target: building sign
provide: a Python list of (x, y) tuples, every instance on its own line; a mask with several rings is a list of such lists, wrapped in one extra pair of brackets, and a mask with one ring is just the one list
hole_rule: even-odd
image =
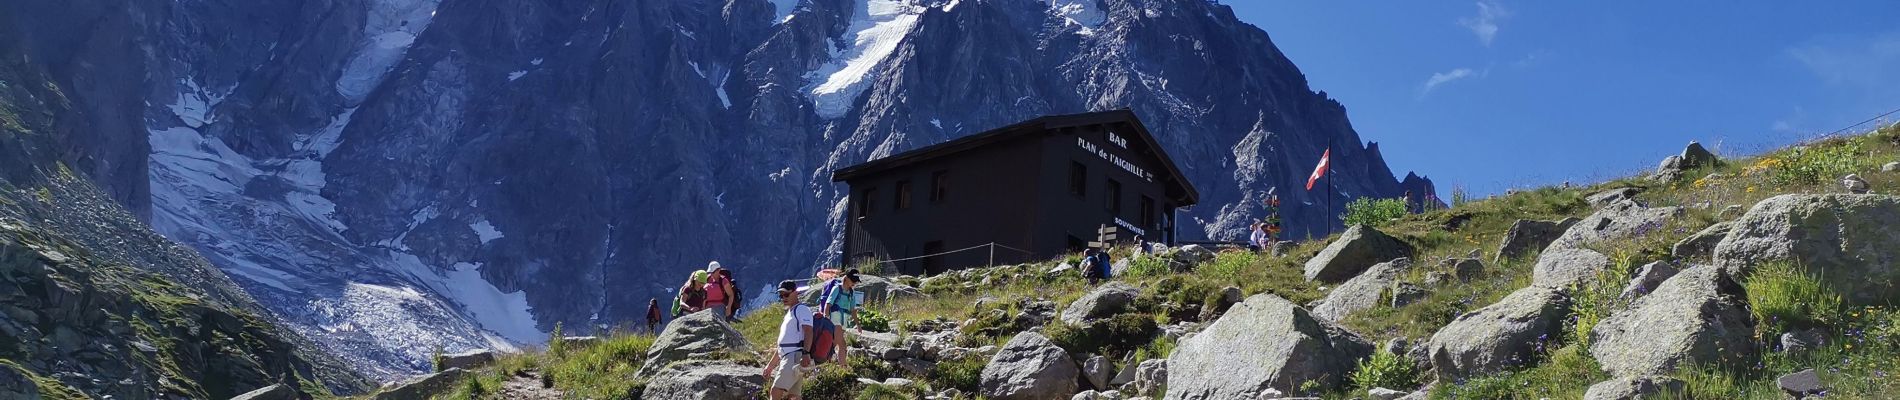
[(1114, 220), (1115, 224), (1120, 227), (1134, 233), (1136, 235), (1146, 238), (1145, 230), (1140, 228), (1117, 217)]
[[(1088, 141), (1084, 138), (1078, 137), (1078, 145), (1086, 151), (1097, 155), (1103, 159), (1137, 176), (1146, 181), (1153, 182), (1153, 176), (1147, 171), (1115, 155)], [(1116, 137), (1112, 135), (1109, 137)]]

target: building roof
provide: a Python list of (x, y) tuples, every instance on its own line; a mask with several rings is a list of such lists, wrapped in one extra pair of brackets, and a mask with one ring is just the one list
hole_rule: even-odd
[(832, 181), (846, 181), (876, 173), (906, 166), (1025, 136), (1059, 128), (1125, 122), (1134, 127), (1135, 135), (1159, 158), (1167, 173), (1159, 179), (1166, 184), (1176, 186), (1183, 195), (1173, 200), (1183, 207), (1196, 204), (1198, 200), (1198, 192), (1181, 172), (1163, 148), (1132, 111), (1127, 109), (1076, 114), (1043, 116), (1034, 119), (893, 155), (844, 168), (833, 172)]

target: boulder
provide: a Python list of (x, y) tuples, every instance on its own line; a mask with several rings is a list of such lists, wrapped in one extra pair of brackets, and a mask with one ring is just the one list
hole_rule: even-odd
[(1842, 178), (1841, 182), (1847, 193), (1854, 194), (1868, 194), (1871, 189), (1870, 184), (1856, 174), (1848, 174)]
[(1665, 261), (1657, 261), (1645, 265), (1635, 272), (1619, 296), (1624, 299), (1634, 299), (1655, 290), (1664, 282), (1678, 273), (1680, 269), (1673, 264)]
[(1590, 195), (1586, 199), (1592, 206), (1599, 207), (1607, 206), (1619, 202), (1629, 200), (1634, 200), (1634, 196), (1642, 192), (1643, 188), (1633, 187), (1625, 187), (1621, 188), (1607, 190)]
[[(868, 274), (860, 274), (860, 281), (855, 288), (854, 291), (863, 293), (863, 299), (866, 305), (881, 304), (885, 302), (899, 299), (921, 297), (926, 296), (917, 288), (899, 283), (887, 278)], [(813, 285), (811, 290), (805, 291), (801, 296), (801, 302), (814, 305), (818, 303), (822, 294), (825, 283), (821, 282)]]
[[(295, 400), (300, 398), (298, 392), (287, 385), (281, 384), (275, 384), (260, 388), (234, 397), (229, 400)], [(0, 392), (1, 395), (6, 392)]]
[(374, 396), (374, 400), (427, 400), (450, 391), (472, 375), (465, 370), (457, 368), (451, 368), (440, 372), (419, 376), (399, 384), (392, 384), (391, 387)]
[(1406, 395), (1408, 392), (1399, 391), (1381, 387), (1377, 387), (1368, 390), (1367, 395), (1368, 399), (1385, 400), (1394, 400)]
[(1052, 276), (1057, 276), (1065, 274), (1079, 274), (1079, 273), (1075, 266), (1065, 262), (1064, 262), (1047, 271), (1047, 275)]
[(1708, 168), (1719, 166), (1723, 163), (1717, 156), (1695, 141), (1691, 141), (1680, 154), (1681, 162), (1680, 166), (1684, 169)]
[(1582, 399), (1587, 400), (1627, 400), (1660, 399), (1669, 394), (1683, 394), (1687, 384), (1681, 380), (1665, 376), (1636, 376), (1613, 378), (1590, 386)]
[(1272, 294), (1260, 294), (1243, 301), (1200, 333), (1183, 339), (1167, 360), (1167, 394), (1170, 399), (1220, 399), (1241, 398), (1269, 388), (1290, 392), (1306, 381), (1315, 381), (1327, 388), (1339, 387), (1358, 361), (1370, 357), (1374, 346), (1365, 339), (1331, 322), (1318, 318), (1291, 302)]
[(639, 369), (638, 376), (651, 376), (670, 364), (687, 360), (702, 360), (721, 359), (720, 354), (749, 354), (753, 352), (744, 336), (722, 318), (718, 318), (710, 311), (702, 311), (683, 316), (669, 323), (648, 350), (646, 363)]
[(561, 339), (564, 346), (569, 349), (575, 349), (592, 347), (601, 343), (602, 339), (597, 336), (569, 336)]
[(1091, 387), (1097, 390), (1110, 390), (1110, 380), (1113, 374), (1113, 367), (1105, 356), (1097, 355), (1090, 358), (1083, 363), (1082, 374), (1090, 384)]
[(444, 370), (452, 368), (473, 369), (489, 365), (496, 360), (494, 352), (484, 349), (478, 349), (459, 353), (442, 355), (437, 361), (437, 369)]
[(1563, 287), (1587, 282), (1593, 279), (1613, 264), (1612, 260), (1607, 256), (1594, 250), (1579, 248), (1556, 248), (1551, 249), (1541, 254), (1533, 270), (1533, 285), (1550, 287)]
[(1155, 394), (1169, 382), (1168, 361), (1164, 359), (1152, 359), (1143, 361), (1134, 367), (1137, 371), (1134, 381), (1124, 386), (1121, 392), (1139, 395), (1150, 395)]
[(1754, 338), (1754, 322), (1746, 306), (1743, 288), (1726, 270), (1711, 266), (1696, 266), (1683, 271), (1665, 282), (1655, 291), (1638, 299), (1627, 309), (1613, 313), (1598, 323), (1591, 332), (1590, 352), (1604, 370), (1615, 376), (1632, 376), (1668, 374), (1683, 366), (1738, 367), (1755, 363), (1759, 353)]
[(1075, 325), (1080, 325), (1086, 321), (1109, 317), (1129, 310), (1135, 301), (1141, 294), (1140, 289), (1121, 282), (1112, 282), (1093, 289), (1072, 303), (1060, 313), (1060, 318), (1063, 322)]
[(1056, 399), (1067, 398), (1078, 392), (1077, 380), (1079, 372), (1073, 359), (1062, 349), (1040, 334), (1032, 332), (1025, 332), (1017, 335), (1006, 344), (982, 370), (979, 381), (982, 394), (991, 399)]
[(1402, 282), (1392, 286), (1389, 290), (1391, 301), (1390, 306), (1393, 308), (1400, 308), (1423, 300), (1430, 295), (1430, 292), (1419, 286), (1408, 282)]
[(1311, 311), (1313, 315), (1332, 321), (1341, 321), (1351, 313), (1379, 306), (1385, 291), (1393, 285), (1398, 277), (1411, 267), (1410, 258), (1400, 258), (1391, 261), (1377, 264), (1367, 269), (1362, 273), (1335, 288)]
[(912, 376), (931, 376), (931, 372), (935, 369), (936, 363), (922, 359), (914, 358), (908, 358), (899, 361), (895, 364), (897, 368), (904, 371)]
[(1683, 167), (1684, 159), (1680, 156), (1671, 155), (1660, 162), (1658, 167), (1655, 172), (1648, 177), (1649, 181), (1660, 183), (1667, 183), (1680, 179), (1683, 173), (1687, 168)]
[(766, 383), (761, 367), (748, 366), (726, 361), (714, 361), (696, 360), (673, 364), (656, 372), (639, 398), (657, 400), (687, 400), (691, 399), (724, 400), (756, 399), (759, 393), (763, 393)]
[(1681, 215), (1683, 210), (1677, 207), (1644, 207), (1630, 201), (1619, 201), (1603, 208), (1569, 228), (1540, 255), (1533, 273), (1533, 284), (1542, 286), (1561, 287), (1589, 281), (1610, 264), (1608, 257), (1585, 246), (1608, 241), (1639, 237), (1661, 229), (1671, 220)]
[(1216, 256), (1215, 252), (1200, 245), (1189, 244), (1174, 251), (1172, 257), (1174, 261), (1188, 265), (1190, 267), (1212, 261)]
[(1457, 278), (1460, 282), (1468, 283), (1474, 280), (1481, 279), (1485, 269), (1485, 267), (1481, 260), (1474, 258), (1465, 258), (1448, 260), (1452, 263), (1452, 275)]
[(1811, 368), (1804, 370), (1784, 375), (1777, 378), (1778, 387), (1786, 394), (1795, 399), (1800, 399), (1820, 395), (1826, 391), (1820, 380), (1816, 370)]
[(1413, 249), (1410, 245), (1366, 225), (1356, 225), (1346, 230), (1337, 240), (1330, 244), (1304, 265), (1304, 275), (1306, 280), (1333, 283), (1343, 282), (1357, 276), (1366, 269), (1376, 264), (1412, 255)]
[(1494, 261), (1500, 263), (1509, 260), (1527, 256), (1548, 246), (1580, 219), (1574, 218), (1568, 218), (1561, 221), (1517, 220), (1507, 232), (1499, 246), (1498, 254)]
[(1428, 342), (1427, 349), (1433, 369), (1441, 379), (1450, 381), (1504, 370), (1517, 366), (1531, 365), (1544, 346), (1559, 337), (1572, 300), (1556, 289), (1546, 287), (1532, 286), (1514, 291), (1496, 303), (1460, 316), (1435, 333)]
[(1135, 362), (1135, 355), (1132, 351), (1125, 358), (1122, 364), (1122, 369), (1107, 383), (1112, 387), (1120, 387), (1134, 381), (1136, 377), (1138, 363)]
[(1710, 259), (1716, 246), (1723, 240), (1734, 227), (1733, 221), (1714, 224), (1676, 243), (1672, 248), (1671, 254), (1672, 258), (1681, 261), (1705, 261)]
[(1825, 332), (1817, 328), (1783, 333), (1779, 338), (1781, 351), (1792, 353), (1797, 353), (1818, 348), (1825, 345), (1827, 340)]
[(1895, 172), (1900, 171), (1900, 162), (1891, 162), (1884, 164), (1881, 168), (1881, 172)]
[(1900, 231), (1893, 228), (1900, 225), (1900, 196), (1823, 194), (1819, 195), (1794, 194), (1777, 196), (1761, 201), (1735, 222), (1733, 230), (1715, 248), (1713, 261), (1716, 265), (1744, 275), (1755, 266), (1774, 261), (1792, 261), (1824, 279), (1852, 305), (1876, 305), (1900, 295), (1900, 250)]

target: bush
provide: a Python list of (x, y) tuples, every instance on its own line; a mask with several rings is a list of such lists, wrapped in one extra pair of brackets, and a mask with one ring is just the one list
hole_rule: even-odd
[(1777, 262), (1759, 266), (1747, 279), (1745, 284), (1748, 301), (1760, 332), (1768, 338), (1783, 332), (1825, 325), (1840, 321), (1843, 298), (1819, 278), (1805, 273), (1803, 269), (1789, 263)]
[(1371, 358), (1358, 361), (1355, 369), (1348, 377), (1354, 386), (1361, 390), (1368, 390), (1374, 388), (1383, 388), (1403, 390), (1415, 387), (1419, 384), (1419, 375), (1411, 361), (1380, 348)]
[[(1136, 350), (1135, 356), (1135, 361), (1137, 364), (1142, 361), (1154, 359), (1164, 359), (1168, 358), (1178, 345), (1174, 339), (1165, 337), (1161, 337)], [(1124, 366), (1127, 367), (1134, 367), (1135, 365)]]
[(1361, 197), (1349, 203), (1344, 216), (1344, 225), (1349, 226), (1361, 224), (1376, 227), (1387, 225), (1396, 219), (1402, 217), (1408, 213), (1408, 208), (1405, 201), (1399, 198), (1385, 199), (1379, 199), (1367, 197)]
[(1621, 306), (1621, 289), (1627, 282), (1635, 258), (1627, 253), (1620, 252), (1614, 256), (1612, 265), (1599, 273), (1594, 280), (1572, 290), (1574, 318), (1570, 322), (1570, 329), (1566, 341), (1579, 344), (1583, 350), (1588, 350), (1590, 333), (1598, 323)]
[(891, 332), (890, 319), (882, 314), (870, 309), (860, 309), (856, 321), (857, 327), (863, 330), (875, 332)]
[(968, 357), (961, 360), (940, 362), (934, 369), (935, 375), (932, 384), (933, 389), (940, 390), (954, 388), (965, 393), (976, 393), (980, 391), (980, 383), (982, 370), (990, 360), (980, 357)]
[(1778, 185), (1802, 185), (1815, 184), (1840, 177), (1855, 171), (1862, 153), (1862, 147), (1859, 141), (1851, 140), (1843, 140), (1798, 147), (1787, 155), (1766, 157), (1756, 165), (1771, 169), (1771, 181)]
[(1115, 278), (1126, 280), (1148, 277), (1168, 275), (1171, 271), (1168, 261), (1162, 257), (1153, 255), (1143, 255), (1135, 258), (1131, 261), (1129, 267)]
[(802, 392), (804, 398), (815, 400), (850, 400), (854, 398), (854, 394), (860, 391), (863, 385), (857, 381), (858, 376), (852, 369), (835, 364), (821, 364), (813, 375), (804, 381), (804, 386)]
[(1044, 326), (1042, 333), (1058, 346), (1073, 354), (1125, 354), (1150, 343), (1160, 330), (1152, 315), (1128, 313), (1116, 315), (1107, 319), (1077, 326), (1057, 321)]
[(1218, 254), (1213, 261), (1206, 265), (1199, 266), (1194, 270), (1195, 274), (1220, 282), (1240, 283), (1242, 274), (1251, 268), (1255, 268), (1259, 257), (1256, 253), (1248, 251), (1226, 251)]

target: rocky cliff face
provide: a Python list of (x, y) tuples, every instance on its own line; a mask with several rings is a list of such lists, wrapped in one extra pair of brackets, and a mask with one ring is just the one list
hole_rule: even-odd
[(738, 272), (749, 293), (833, 260), (844, 191), (829, 181), (830, 170), (1046, 114), (1130, 107), (1143, 118), (1203, 194), (1203, 203), (1182, 215), (1186, 236), (1241, 238), (1269, 188), (1280, 187), (1290, 238), (1329, 231), (1324, 192), (1298, 190), (1322, 151), (1332, 147), (1339, 206), (1352, 197), (1430, 192), (1429, 179), (1396, 180), (1373, 146), (1362, 145), (1341, 105), (1311, 87), (1262, 30), (1239, 21), (1228, 8), (1205, 0), (584, 0), (552, 1), (326, 0), (295, 2), (207, 1), (114, 3), (32, 1), (0, 4), (0, 15), (21, 31), (22, 56), (52, 65), (52, 80), (70, 85), (76, 117), (90, 124), (67, 151), (80, 171), (167, 236), (195, 247), (293, 326), (354, 360), (390, 372), (423, 367), (428, 351), (536, 342), (558, 322), (574, 331), (640, 317), (647, 298), (666, 298), (685, 272), (715, 259)]

